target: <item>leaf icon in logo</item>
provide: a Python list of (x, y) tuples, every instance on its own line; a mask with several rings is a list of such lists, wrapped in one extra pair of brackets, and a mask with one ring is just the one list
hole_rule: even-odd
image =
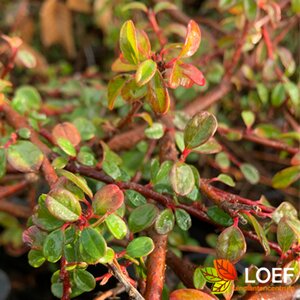
[(213, 285), (211, 290), (213, 294), (221, 294), (226, 292), (230, 286), (231, 282), (230, 280), (222, 280), (218, 282), (213, 283), (215, 284)]
[(214, 282), (222, 281), (222, 278), (219, 277), (216, 269), (211, 267), (207, 267), (205, 268), (201, 268), (201, 271), (206, 280), (207, 281), (211, 283), (216, 283)]
[(225, 280), (235, 280), (237, 277), (237, 273), (234, 266), (229, 260), (223, 259), (216, 259), (218, 260), (214, 260), (214, 264), (215, 268), (217, 271), (218, 276)]

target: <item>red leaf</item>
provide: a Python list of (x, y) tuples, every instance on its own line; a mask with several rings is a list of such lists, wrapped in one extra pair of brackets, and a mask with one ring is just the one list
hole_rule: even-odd
[(214, 260), (214, 265), (220, 277), (226, 280), (235, 280), (237, 277), (237, 273), (234, 266), (229, 260), (223, 259), (216, 259), (218, 260)]
[(190, 64), (181, 63), (180, 66), (183, 70), (183, 74), (187, 76), (190, 79), (196, 84), (200, 86), (206, 85), (205, 84), (205, 79), (201, 71), (196, 67)]
[(209, 300), (216, 299), (206, 293), (195, 289), (181, 289), (173, 291), (170, 295), (169, 300)]

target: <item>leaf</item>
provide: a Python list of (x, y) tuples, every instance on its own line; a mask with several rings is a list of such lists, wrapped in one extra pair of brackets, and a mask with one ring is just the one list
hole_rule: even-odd
[(221, 174), (217, 176), (218, 181), (219, 181), (229, 186), (233, 187), (235, 186), (235, 182), (233, 181), (232, 177), (228, 176), (230, 175), (225, 174)]
[(116, 239), (122, 239), (126, 236), (127, 232), (127, 226), (126, 224), (121, 217), (116, 214), (110, 214), (105, 220), (105, 222), (109, 230)]
[(210, 138), (206, 143), (202, 144), (202, 145), (192, 149), (193, 152), (195, 152), (203, 154), (212, 154), (217, 153), (221, 151), (222, 151), (222, 147), (214, 138)]
[(179, 58), (189, 57), (193, 55), (197, 50), (199, 47), (201, 40), (201, 34), (200, 29), (198, 25), (195, 21), (191, 20), (188, 24), (187, 33), (183, 47), (178, 57)]
[(173, 10), (177, 9), (177, 6), (175, 4), (165, 1), (158, 1), (160, 2), (156, 3), (153, 9), (153, 11), (156, 15), (159, 11), (160, 12), (164, 10)]
[(224, 279), (225, 280), (236, 280), (237, 278), (237, 274), (236, 270), (234, 266), (229, 260), (223, 259), (217, 259), (215, 260), (214, 261), (214, 265), (220, 278)]
[(257, 15), (257, 9), (258, 11), (257, 5), (257, 1), (255, 0), (243, 0), (243, 2), (245, 14), (248, 20), (251, 21), (255, 20), (255, 19)]
[(283, 252), (284, 253), (290, 249), (292, 245), (296, 240), (296, 237), (294, 232), (290, 226), (289, 225), (286, 218), (284, 216), (279, 222), (277, 230), (277, 240), (279, 245)]
[(165, 234), (169, 232), (173, 229), (175, 222), (175, 218), (173, 213), (171, 209), (167, 208), (162, 211), (157, 218), (155, 224), (155, 228), (158, 234)]
[(227, 153), (223, 152), (221, 152), (217, 154), (215, 158), (217, 164), (223, 169), (228, 169), (230, 166), (230, 161), (228, 156)]
[(45, 261), (46, 260), (41, 250), (35, 250), (31, 249), (28, 253), (28, 261), (31, 266), (35, 268), (37, 268), (41, 266)]
[(58, 219), (68, 222), (74, 222), (78, 220), (81, 214), (81, 207), (79, 202), (76, 197), (72, 193), (67, 190), (60, 188), (56, 188), (58, 189), (53, 190), (48, 194), (45, 202), (48, 209), (51, 214)]
[(157, 70), (147, 86), (147, 92), (146, 99), (147, 101), (150, 105), (154, 112), (162, 114), (164, 114), (168, 111), (170, 104), (170, 99), (168, 91), (163, 81), (163, 78), (160, 72)]
[(55, 141), (57, 142), (59, 138), (63, 138), (69, 140), (71, 144), (75, 147), (76, 146), (80, 143), (81, 139), (79, 131), (77, 129), (72, 123), (68, 122), (64, 122), (59, 124), (58, 124), (54, 127), (52, 131), (52, 135)]
[(291, 203), (287, 202), (282, 202), (275, 210), (272, 214), (272, 218), (277, 225), (283, 217), (289, 218), (292, 219), (297, 219), (298, 217), (298, 213), (294, 206)]
[(82, 230), (79, 241), (80, 245), (79, 247), (81, 258), (82, 256), (83, 262), (84, 261), (90, 264), (94, 264), (95, 263), (102, 257), (106, 254), (106, 243), (104, 239), (100, 233), (95, 229), (90, 227), (87, 227)]
[(255, 121), (255, 116), (253, 112), (251, 111), (242, 111), (242, 114), (241, 115), (244, 122), (247, 128), (251, 128)]
[(272, 91), (271, 96), (271, 100), (272, 104), (274, 107), (278, 107), (282, 105), (286, 97), (285, 92), (284, 85), (282, 83), (278, 83)]
[(146, 198), (139, 193), (133, 190), (126, 190), (125, 193), (126, 204), (127, 204), (134, 208), (142, 205), (147, 203), (147, 202)]
[[(113, 63), (111, 67), (112, 71), (115, 72), (128, 72), (133, 71), (137, 69), (137, 65), (133, 65), (131, 64), (125, 63), (119, 58), (117, 58)], [(123, 74), (122, 76), (124, 76)]]
[(137, 35), (137, 39), (140, 62), (148, 59), (152, 56), (151, 49), (151, 45), (148, 36), (144, 30), (138, 29), (136, 31)]
[(121, 29), (120, 34), (120, 48), (124, 57), (128, 62), (136, 65), (139, 61), (139, 54), (137, 44), (136, 30), (134, 24), (131, 20), (130, 20), (124, 23)]
[(58, 261), (61, 258), (63, 250), (64, 240), (64, 235), (62, 230), (61, 229), (57, 229), (49, 234), (46, 238), (43, 247), (43, 253), (46, 259), (50, 262), (54, 263)]
[(108, 107), (111, 111), (113, 109), (115, 101), (117, 97), (120, 93), (128, 79), (128, 76), (122, 74), (115, 77), (111, 80), (109, 82), (107, 88)]
[(109, 185), (104, 186), (99, 190), (97, 192), (94, 196), (92, 204), (93, 210), (95, 214), (100, 215), (110, 214), (114, 212), (123, 205), (124, 201), (124, 195), (123, 193), (117, 185), (113, 184), (109, 184)]
[(289, 96), (292, 102), (295, 106), (298, 106), (299, 104), (299, 90), (298, 86), (294, 83), (290, 81), (288, 81), (284, 83), (284, 88), (286, 92)]
[(272, 180), (272, 186), (277, 189), (282, 189), (288, 187), (300, 178), (300, 165), (296, 165), (298, 166), (294, 166), (286, 168), (276, 173)]
[(224, 280), (214, 283), (211, 290), (213, 294), (222, 294), (226, 292), (229, 288), (231, 283), (231, 281), (229, 281)]
[[(291, 261), (285, 265), (284, 265), (283, 269), (288, 268), (292, 269), (289, 271), (289, 274), (292, 274), (292, 276), (287, 276), (286, 281), (288, 281), (284, 284), (289, 285), (291, 285), (297, 282), (299, 278), (300, 274), (300, 261), (296, 259)], [(292, 270), (292, 273), (290, 273), (291, 272)]]
[(233, 221), (231, 217), (225, 212), (217, 206), (212, 206), (208, 208), (207, 213), (208, 217), (215, 222), (223, 226), (227, 226), (226, 227), (233, 225)]
[(291, 3), (292, 10), (293, 12), (298, 14), (300, 11), (300, 1), (298, 0), (292, 0)]
[(58, 138), (57, 141), (58, 146), (68, 155), (74, 157), (76, 156), (76, 150), (72, 144), (68, 139), (62, 138)]
[(181, 63), (180, 66), (181, 69), (182, 67), (182, 73), (191, 80), (192, 80), (192, 82), (200, 86), (204, 86), (206, 82), (205, 81), (204, 75), (202, 73), (198, 68), (191, 64)]
[(190, 166), (182, 162), (178, 162), (173, 165), (169, 176), (173, 188), (176, 193), (182, 196), (184, 196), (188, 194), (192, 191), (195, 184), (195, 180), (193, 172)]
[(96, 284), (95, 278), (94, 278), (92, 274), (85, 270), (81, 269), (76, 269), (72, 272), (73, 274), (73, 279), (76, 286), (79, 289), (86, 292), (91, 291), (95, 288)]
[(134, 1), (135, 2), (131, 2), (123, 6), (122, 10), (125, 11), (134, 9), (139, 10), (141, 10), (147, 13), (148, 10), (146, 5), (145, 4), (140, 2)]
[(139, 232), (149, 227), (154, 223), (157, 216), (159, 212), (157, 207), (152, 204), (148, 203), (146, 204), (138, 207), (133, 210), (130, 215), (128, 220), (128, 224), (130, 231), (134, 233)]
[(164, 128), (162, 124), (160, 123), (154, 122), (151, 127), (146, 128), (145, 130), (145, 134), (148, 138), (153, 139), (160, 139), (164, 134)]
[(246, 216), (250, 219), (250, 220), (257, 235), (261, 244), (263, 247), (265, 251), (265, 255), (268, 256), (270, 253), (270, 247), (264, 231), (262, 227), (256, 219), (255, 217), (250, 214)]
[(242, 173), (246, 179), (248, 181), (252, 184), (256, 184), (259, 182), (260, 178), (260, 176), (258, 171), (253, 165), (246, 163), (244, 163), (240, 165), (240, 169)]
[(235, 5), (237, 1), (235, 0), (219, 0), (219, 6), (222, 10), (226, 10), (230, 8), (234, 5)]
[(222, 281), (222, 277), (221, 279), (218, 274), (216, 269), (212, 267), (207, 267), (203, 268), (202, 266), (201, 271), (206, 281), (211, 282), (209, 283), (214, 283), (220, 281)]
[(121, 91), (121, 95), (124, 101), (131, 103), (135, 100), (138, 100), (146, 96), (147, 92), (147, 89), (148, 85), (141, 86), (139, 87), (136, 82), (133, 76), (125, 84)]
[(232, 262), (232, 263), (236, 263), (237, 262), (242, 258), (246, 251), (246, 242), (243, 234), (239, 228), (234, 226), (232, 226), (227, 228), (219, 235), (216, 246), (217, 257), (226, 259)]
[(177, 225), (183, 230), (186, 231), (191, 227), (192, 223), (191, 217), (190, 216), (185, 210), (178, 208), (175, 211), (175, 216)]
[(214, 115), (213, 115), (208, 112), (202, 112), (197, 114), (188, 122), (184, 131), (184, 137), (185, 147), (188, 149), (192, 149), (197, 147), (203, 144), (209, 140), (214, 134), (217, 129), (218, 124), (216, 119)]
[(65, 157), (59, 156), (60, 157), (56, 157), (52, 162), (53, 163), (51, 163), (55, 170), (56, 169), (62, 169), (67, 165), (68, 161), (69, 160)]
[(39, 170), (43, 161), (44, 157), (43, 153), (41, 152), (39, 148), (32, 143), (28, 141), (19, 141), (14, 144), (10, 145), (10, 146), (7, 150), (7, 161), (12, 167), (18, 171), (26, 173), (29, 172), (35, 172)]
[(216, 298), (214, 298), (208, 294), (204, 292), (194, 289), (180, 289), (173, 291), (170, 295), (170, 296), (169, 300), (212, 300)]
[(181, 61), (177, 60), (178, 61), (175, 61), (171, 70), (167, 73), (169, 76), (168, 84), (170, 88), (175, 89), (180, 86), (182, 86), (186, 88), (188, 88), (192, 87), (194, 81), (184, 74), (184, 68), (182, 67), (183, 63)]
[(1, 178), (5, 175), (6, 171), (6, 163), (5, 150), (0, 148), (0, 178)]
[(156, 72), (157, 68), (157, 64), (151, 59), (147, 59), (149, 60), (146, 60), (139, 65), (137, 71), (135, 75), (136, 83), (140, 86), (144, 85), (149, 82)]
[(104, 256), (99, 259), (99, 263), (104, 264), (111, 262), (112, 262), (115, 256), (115, 253), (113, 249), (109, 247), (107, 247), (107, 250), (105, 256)]
[[(36, 247), (41, 248), (47, 236), (47, 234), (46, 232), (41, 230), (35, 225), (28, 227), (23, 233), (22, 236), (23, 243), (31, 247), (31, 248)], [(14, 225), (14, 219), (10, 219), (13, 217), (9, 215), (8, 216), (10, 217), (7, 221), (11, 222), (10, 227), (13, 227), (17, 228), (18, 226), (19, 225)], [(1, 218), (1, 225), (5, 227), (6, 227), (4, 223), (3, 225), (3, 218)]]
[(263, 104), (267, 104), (268, 102), (269, 96), (269, 92), (267, 88), (264, 84), (260, 83), (259, 82), (256, 86), (258, 94), (260, 99)]
[(148, 255), (153, 251), (155, 247), (154, 243), (151, 238), (147, 237), (140, 237), (133, 239), (128, 245), (126, 249), (126, 254), (134, 258), (138, 258), (143, 257)]
[(195, 288), (199, 289), (203, 289), (204, 285), (205, 287), (206, 281), (206, 280), (202, 273), (201, 268), (202, 267), (199, 267), (195, 269), (193, 277), (193, 281)]

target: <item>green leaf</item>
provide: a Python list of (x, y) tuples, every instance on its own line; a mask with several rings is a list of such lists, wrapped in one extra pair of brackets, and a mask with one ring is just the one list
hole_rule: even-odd
[(228, 176), (230, 175), (225, 174), (221, 174), (217, 176), (218, 181), (219, 181), (229, 186), (233, 187), (235, 186), (235, 182), (233, 181), (232, 177)]
[(203, 154), (212, 154), (217, 153), (221, 151), (222, 151), (222, 147), (214, 138), (210, 138), (206, 143), (202, 144), (202, 145), (192, 149), (193, 152), (195, 152)]
[(60, 157), (56, 157), (52, 162), (52, 166), (55, 168), (53, 169), (62, 169), (66, 166), (68, 162), (68, 158), (62, 156), (58, 156)]
[(5, 151), (4, 149), (0, 149), (0, 178), (1, 178), (5, 175), (6, 171), (6, 160)]
[(293, 12), (297, 14), (300, 13), (300, 1), (298, 0), (292, 0), (291, 3), (291, 7)]
[(139, 65), (136, 73), (135, 76), (136, 81), (138, 86), (140, 86), (144, 85), (151, 80), (151, 79), (154, 75), (157, 69), (157, 64), (151, 59), (147, 59), (149, 60), (146, 60)]
[(260, 99), (263, 104), (267, 104), (268, 102), (269, 96), (269, 92), (267, 88), (264, 84), (260, 83), (259, 82), (256, 86), (258, 94)]
[(77, 161), (82, 164), (88, 166), (90, 166), (95, 167), (95, 166), (97, 163), (97, 161), (94, 154), (91, 149), (86, 146), (83, 147), (82, 146), (77, 156)]
[(151, 127), (146, 128), (145, 130), (145, 134), (148, 138), (153, 139), (160, 139), (164, 134), (164, 128), (162, 124), (154, 122)]
[(294, 83), (290, 81), (288, 81), (284, 83), (284, 88), (286, 92), (289, 96), (291, 100), (295, 106), (299, 106), (299, 90), (298, 86)]
[(250, 220), (257, 235), (261, 244), (263, 247), (265, 251), (265, 255), (268, 256), (270, 253), (270, 247), (264, 231), (264, 230), (260, 224), (256, 219), (255, 217), (250, 214), (246, 216), (250, 219)]
[(298, 213), (294, 206), (291, 203), (287, 202), (282, 202), (275, 210), (272, 214), (272, 218), (277, 225), (283, 217), (289, 218), (292, 219), (297, 219), (298, 215)]
[(28, 141), (20, 141), (10, 146), (7, 150), (7, 160), (12, 167), (21, 172), (27, 173), (28, 172), (34, 172), (38, 171), (43, 161), (44, 157), (43, 153), (41, 152), (39, 148), (32, 143)]
[(147, 101), (150, 105), (154, 112), (162, 114), (164, 114), (168, 111), (170, 104), (170, 99), (168, 91), (164, 83), (163, 78), (160, 72), (157, 70), (156, 72), (149, 82), (147, 86), (147, 92), (146, 99)]
[(209, 140), (213, 136), (217, 129), (218, 124), (215, 116), (208, 112), (202, 112), (197, 114), (188, 122), (184, 131), (184, 137), (185, 147), (188, 149), (192, 149), (197, 147), (203, 144)]
[(74, 157), (76, 156), (76, 151), (74, 147), (70, 141), (68, 139), (60, 137), (60, 138), (57, 139), (57, 143), (60, 148), (68, 155)]
[(212, 267), (204, 267), (206, 268), (201, 268), (202, 275), (204, 276), (205, 280), (211, 283), (213, 283), (217, 282), (222, 281), (222, 278), (220, 278), (216, 269)]
[(79, 289), (86, 292), (91, 291), (95, 288), (96, 284), (95, 278), (94, 278), (92, 274), (85, 270), (79, 269), (75, 269), (73, 272), (73, 279), (76, 286)]
[(272, 180), (272, 186), (277, 189), (282, 189), (288, 187), (300, 178), (300, 165), (296, 165), (298, 166), (294, 166), (286, 168), (276, 173)]
[(215, 158), (216, 162), (222, 169), (226, 169), (230, 167), (230, 161), (228, 156), (227, 153), (223, 152), (221, 152), (217, 154)]
[(30, 113), (30, 112), (39, 110), (41, 105), (41, 97), (37, 89), (31, 86), (21, 86), (21, 87), (17, 89), (14, 97), (12, 101), (12, 107), (21, 114)]
[(193, 55), (198, 49), (201, 41), (201, 34), (200, 29), (198, 25), (195, 21), (191, 20), (188, 24), (187, 32), (184, 45), (178, 57), (179, 58), (189, 57)]
[(170, 173), (170, 180), (173, 188), (176, 193), (182, 196), (184, 196), (188, 194), (192, 191), (195, 184), (195, 180), (193, 172), (190, 166), (182, 162), (178, 162), (173, 165), (173, 166)]
[(46, 259), (50, 262), (54, 263), (58, 261), (61, 258), (63, 250), (64, 240), (64, 235), (62, 230), (61, 229), (57, 229), (49, 234), (46, 238), (43, 247), (43, 253)]
[(176, 222), (179, 227), (180, 228), (185, 231), (186, 231), (191, 227), (192, 223), (192, 221), (190, 215), (184, 210), (179, 208), (175, 210), (175, 214)]
[(79, 241), (80, 245), (79, 247), (81, 258), (82, 256), (83, 262), (84, 261), (90, 264), (94, 264), (95, 263), (102, 257), (106, 254), (106, 243), (104, 239), (100, 233), (95, 229), (90, 227), (87, 227), (82, 230)]
[(173, 213), (171, 209), (167, 208), (160, 213), (156, 220), (155, 224), (155, 228), (158, 234), (165, 234), (169, 232), (173, 229), (175, 222), (175, 218)]
[(113, 184), (109, 184), (109, 185), (104, 186), (99, 190), (98, 190), (93, 199), (92, 205), (94, 213), (97, 215), (101, 215), (110, 214), (114, 212), (119, 208), (121, 207), (124, 201), (124, 195), (123, 193), (117, 185)]
[(75, 184), (78, 187), (86, 194), (91, 198), (93, 197), (93, 194), (91, 190), (88, 186), (86, 180), (82, 177), (78, 175), (76, 175), (66, 170), (58, 170), (58, 174), (65, 177)]
[(160, 1), (154, 6), (153, 10), (155, 14), (164, 10), (173, 10), (177, 9), (177, 6), (175, 4), (165, 1)]
[(139, 193), (133, 190), (126, 190), (125, 192), (125, 196), (126, 202), (127, 204), (134, 208), (143, 205), (147, 203), (147, 202), (146, 198)]
[(294, 232), (290, 226), (289, 225), (286, 218), (284, 216), (279, 222), (277, 230), (277, 240), (279, 244), (280, 247), (284, 253), (288, 250), (289, 250), (292, 245), (296, 240), (296, 237)]
[(121, 217), (116, 214), (110, 214), (105, 220), (105, 222), (109, 230), (116, 239), (122, 239), (126, 236), (127, 232), (127, 226), (126, 224)]
[(219, 0), (219, 6), (222, 10), (226, 10), (230, 8), (236, 4), (237, 0)]
[(242, 258), (246, 251), (246, 242), (243, 234), (239, 228), (234, 226), (232, 226), (227, 228), (219, 235), (216, 246), (217, 257), (227, 259), (231, 261), (232, 263), (236, 263), (237, 262)]
[(199, 267), (195, 269), (193, 276), (193, 281), (195, 288), (199, 289), (203, 289), (204, 285), (205, 287), (206, 281), (206, 280), (202, 273), (201, 268), (202, 267)]
[(21, 128), (17, 130), (17, 132), (18, 136), (22, 138), (23, 139), (29, 139), (31, 135), (31, 132), (29, 128), (24, 128), (26, 127), (22, 128)]
[(81, 207), (79, 202), (74, 194), (65, 189), (59, 188), (51, 191), (47, 196), (46, 201), (46, 205), (49, 211), (52, 215), (58, 219), (68, 222), (74, 222), (78, 220), (81, 214)]
[(122, 10), (125, 11), (134, 9), (139, 10), (141, 10), (147, 13), (148, 10), (146, 5), (145, 4), (140, 2), (134, 1), (135, 2), (131, 2), (123, 6)]
[(292, 276), (287, 276), (285, 285), (290, 285), (294, 284), (298, 281), (300, 274), (300, 261), (296, 259), (295, 259), (286, 264), (283, 268), (288, 268), (292, 269), (288, 272), (292, 272), (291, 271), (293, 272), (288, 274), (292, 274)]
[(115, 253), (113, 249), (109, 247), (107, 247), (106, 254), (102, 257), (99, 259), (99, 263), (104, 264), (111, 262), (112, 262), (115, 256)]
[(138, 258), (143, 257), (148, 255), (153, 251), (155, 246), (151, 238), (147, 237), (139, 237), (137, 238), (136, 238), (129, 243), (126, 249), (126, 254), (134, 258)]
[(121, 91), (125, 85), (125, 84), (128, 80), (128, 76), (126, 76), (122, 74), (115, 77), (111, 80), (109, 82), (107, 88), (108, 106), (109, 109), (112, 110), (114, 106), (115, 101), (117, 97), (121, 92)]
[(271, 101), (273, 106), (278, 107), (282, 105), (286, 97), (285, 92), (284, 85), (282, 83), (278, 83), (272, 91), (271, 97)]
[(227, 227), (232, 225), (233, 223), (233, 221), (230, 215), (229, 215), (217, 206), (212, 206), (208, 208), (207, 213), (208, 217), (214, 221), (215, 222), (223, 226)]
[(244, 122), (247, 128), (251, 128), (255, 121), (255, 116), (253, 112), (251, 111), (243, 111), (241, 115)]
[(259, 182), (260, 178), (260, 176), (258, 171), (253, 165), (246, 163), (244, 163), (240, 165), (240, 169), (242, 173), (246, 179), (248, 181), (252, 184), (256, 184)]
[(139, 61), (139, 54), (137, 44), (136, 30), (134, 24), (131, 20), (129, 20), (124, 23), (121, 29), (120, 34), (120, 48), (124, 57), (128, 62), (136, 65)]
[(133, 210), (130, 215), (128, 221), (128, 223), (130, 231), (134, 233), (139, 232), (151, 226), (154, 222), (159, 212), (157, 207), (152, 204), (148, 203), (146, 204), (138, 207)]
[(96, 131), (96, 128), (93, 123), (89, 120), (85, 118), (81, 117), (74, 119), (73, 123), (77, 129), (80, 134), (82, 140), (85, 141), (92, 139), (95, 135)]
[(257, 15), (257, 1), (255, 0), (243, 0), (243, 2), (245, 14), (248, 20), (251, 21), (255, 20), (255, 19)]
[(35, 268), (37, 268), (41, 266), (45, 261), (46, 260), (41, 250), (33, 250), (33, 249), (29, 251), (28, 256), (28, 261), (31, 266)]

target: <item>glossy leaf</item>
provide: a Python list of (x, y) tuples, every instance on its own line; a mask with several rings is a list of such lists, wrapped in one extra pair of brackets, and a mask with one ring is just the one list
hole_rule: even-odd
[(127, 190), (125, 191), (125, 195), (126, 203), (128, 204), (132, 207), (134, 208), (145, 204), (147, 203), (147, 201), (145, 197), (139, 193), (133, 190)]
[(300, 178), (300, 165), (296, 165), (298, 166), (294, 166), (286, 168), (276, 173), (272, 180), (272, 186), (275, 188), (280, 189), (288, 187)]
[(137, 43), (136, 30), (134, 25), (132, 21), (130, 20), (124, 23), (121, 29), (120, 34), (120, 48), (124, 57), (129, 63), (136, 64), (138, 63), (138, 56), (139, 58)]
[(64, 240), (64, 235), (62, 230), (61, 229), (57, 229), (49, 234), (46, 238), (43, 247), (43, 253), (46, 259), (50, 262), (54, 263), (58, 261), (61, 258), (63, 250)]
[(138, 85), (139, 86), (145, 85), (148, 81), (149, 82), (156, 72), (157, 68), (157, 64), (151, 59), (147, 59), (149, 60), (146, 60), (139, 65), (135, 75), (135, 78)]
[(117, 97), (121, 92), (121, 91), (128, 79), (128, 77), (124, 75), (118, 75), (109, 81), (107, 88), (108, 107), (111, 111), (113, 109), (115, 101)]
[(170, 295), (170, 296), (169, 300), (212, 300), (216, 298), (214, 298), (208, 294), (204, 292), (194, 289), (180, 289), (173, 291)]
[(79, 132), (75, 126), (72, 123), (68, 122), (65, 122), (58, 124), (54, 127), (52, 131), (52, 135), (55, 141), (57, 142), (59, 138), (63, 138), (69, 140), (70, 142), (73, 146), (77, 146), (80, 142), (81, 141), (81, 137)]
[(79, 242), (80, 244), (79, 251), (80, 249), (80, 254), (82, 258), (85, 262), (93, 264), (94, 263), (95, 263), (102, 257), (106, 254), (106, 243), (104, 239), (100, 233), (95, 229), (90, 227), (88, 227), (83, 229), (81, 233)]
[(28, 253), (28, 261), (31, 266), (35, 268), (37, 268), (41, 266), (46, 260), (44, 256), (42, 251), (40, 250), (35, 250), (31, 249)]
[(0, 178), (1, 178), (5, 175), (6, 171), (6, 160), (5, 151), (4, 149), (0, 149)]
[(259, 182), (260, 178), (260, 176), (258, 171), (253, 165), (246, 163), (244, 163), (240, 165), (240, 169), (242, 173), (245, 177), (247, 181), (248, 181), (252, 184), (256, 184)]
[(145, 129), (145, 134), (148, 138), (153, 139), (160, 139), (164, 134), (164, 128), (162, 124), (157, 122), (154, 122), (151, 126)]
[(215, 222), (223, 226), (227, 226), (226, 227), (233, 225), (233, 221), (231, 217), (225, 212), (217, 206), (212, 206), (208, 208), (207, 213), (208, 217)]
[(296, 237), (294, 232), (288, 223), (286, 218), (282, 218), (279, 223), (278, 225), (277, 232), (277, 240), (280, 247), (284, 253), (289, 250), (292, 245), (296, 240)]
[(119, 208), (121, 207), (124, 201), (124, 195), (123, 193), (117, 185), (113, 184), (108, 184), (110, 185), (103, 186), (94, 196), (92, 204), (93, 210), (95, 214), (99, 215), (110, 214), (114, 212)]
[(74, 157), (76, 156), (76, 150), (72, 144), (68, 139), (62, 138), (61, 137), (57, 139), (57, 143), (60, 148), (68, 155)]
[(209, 140), (214, 134), (217, 129), (218, 124), (215, 116), (208, 112), (202, 112), (197, 114), (188, 122), (184, 131), (184, 137), (185, 147), (188, 149), (192, 149), (197, 147), (203, 144)]
[(296, 209), (291, 203), (287, 202), (282, 202), (275, 210), (272, 214), (272, 218), (277, 225), (283, 217), (289, 218), (292, 219), (297, 219), (298, 215), (298, 211)]
[(155, 228), (158, 234), (165, 234), (169, 232), (173, 229), (175, 222), (175, 218), (173, 213), (171, 209), (167, 208), (160, 213), (156, 220), (155, 224)]
[(192, 149), (193, 152), (195, 152), (203, 154), (209, 154), (220, 153), (218, 152), (222, 151), (222, 147), (214, 138), (210, 138), (207, 142), (197, 147)]
[(215, 260), (214, 261), (214, 265), (220, 278), (224, 279), (225, 280), (236, 280), (237, 278), (237, 274), (236, 270), (234, 266), (229, 260), (223, 259), (217, 259)]
[(115, 256), (115, 253), (113, 249), (109, 247), (107, 247), (106, 254), (102, 257), (99, 259), (99, 263), (104, 264), (112, 262)]
[(79, 289), (86, 292), (91, 291), (95, 288), (96, 284), (95, 278), (94, 278), (92, 274), (85, 270), (81, 269), (76, 269), (72, 272), (73, 274), (73, 279), (76, 286)]
[(182, 230), (186, 231), (191, 227), (192, 223), (192, 221), (190, 215), (184, 210), (179, 208), (175, 210), (175, 215), (176, 223)]
[(182, 63), (180, 66), (182, 69), (182, 73), (191, 80), (192, 80), (192, 82), (200, 86), (204, 86), (205, 84), (205, 80), (204, 76), (200, 70), (198, 68), (191, 64)]
[(282, 83), (278, 83), (272, 91), (271, 96), (271, 101), (273, 106), (278, 107), (282, 105), (285, 99), (286, 95), (285, 96), (285, 91), (284, 87)]
[(7, 160), (10, 165), (15, 169), (21, 172), (27, 173), (28, 172), (34, 172), (38, 171), (42, 163), (44, 158), (43, 154), (37, 146), (32, 143), (28, 141), (20, 141), (10, 146), (7, 150)]
[(195, 184), (195, 180), (193, 172), (190, 166), (186, 164), (181, 162), (176, 162), (173, 166), (170, 173), (170, 180), (173, 188), (176, 193), (182, 196), (184, 196), (188, 194), (192, 191)]
[(283, 268), (288, 268), (293, 269), (288, 272), (291, 272), (292, 276), (287, 276), (286, 280), (288, 281), (284, 283), (287, 285), (291, 285), (297, 282), (300, 276), (300, 261), (296, 259), (295, 259), (286, 264)]
[(46, 200), (46, 205), (49, 211), (52, 215), (58, 219), (68, 222), (73, 222), (78, 220), (81, 214), (81, 207), (79, 202), (74, 194), (65, 189), (58, 188), (48, 193)]
[(218, 274), (216, 269), (212, 267), (207, 267), (203, 268), (202, 266), (201, 271), (206, 281), (211, 282), (209, 283), (214, 283), (220, 281), (222, 281), (222, 277), (221, 279)]
[(201, 40), (201, 34), (200, 29), (198, 25), (195, 21), (191, 20), (188, 24), (187, 33), (183, 47), (178, 57), (182, 58), (191, 56), (196, 52), (199, 47)]
[(231, 281), (227, 280), (224, 280), (214, 283), (211, 290), (213, 294), (222, 294), (226, 292), (229, 288), (231, 283)]
[(127, 232), (127, 226), (126, 224), (121, 217), (116, 214), (110, 214), (105, 220), (105, 222), (109, 230), (116, 239), (122, 239), (126, 236)]
[(220, 234), (218, 238), (216, 247), (217, 257), (226, 259), (232, 262), (232, 263), (236, 263), (238, 261), (242, 258), (246, 251), (246, 242), (243, 234), (239, 228), (234, 226), (232, 226), (227, 228)]
[(221, 174), (217, 176), (218, 181), (219, 181), (229, 186), (233, 187), (235, 186), (235, 182), (233, 181), (232, 177), (228, 176), (230, 175), (225, 174)]
[(134, 258), (138, 258), (149, 255), (154, 249), (155, 246), (154, 243), (151, 238), (147, 237), (139, 237), (137, 238), (136, 238), (129, 243), (126, 249), (126, 254)]
[(251, 111), (244, 110), (246, 111), (242, 111), (241, 115), (244, 122), (247, 128), (252, 128), (250, 127), (254, 124), (255, 120), (255, 116), (253, 112)]
[(85, 141), (92, 139), (95, 135), (96, 131), (96, 128), (92, 122), (92, 121), (82, 117), (77, 117), (73, 122), (73, 123), (79, 132), (82, 140)]
[(193, 277), (193, 281), (195, 288), (199, 289), (203, 289), (204, 285), (205, 287), (206, 281), (206, 280), (202, 273), (201, 268), (202, 267), (199, 267), (195, 269)]
[(157, 207), (154, 205), (149, 203), (138, 207), (132, 211), (129, 217), (128, 222), (129, 227), (130, 231), (134, 233), (139, 232), (149, 227), (154, 223), (157, 216), (159, 212)]
[(170, 99), (168, 91), (164, 83), (163, 78), (160, 72), (156, 70), (156, 72), (152, 78), (147, 86), (147, 94), (146, 98), (148, 102), (151, 106), (154, 112), (163, 114), (167, 112), (169, 108), (170, 104)]

